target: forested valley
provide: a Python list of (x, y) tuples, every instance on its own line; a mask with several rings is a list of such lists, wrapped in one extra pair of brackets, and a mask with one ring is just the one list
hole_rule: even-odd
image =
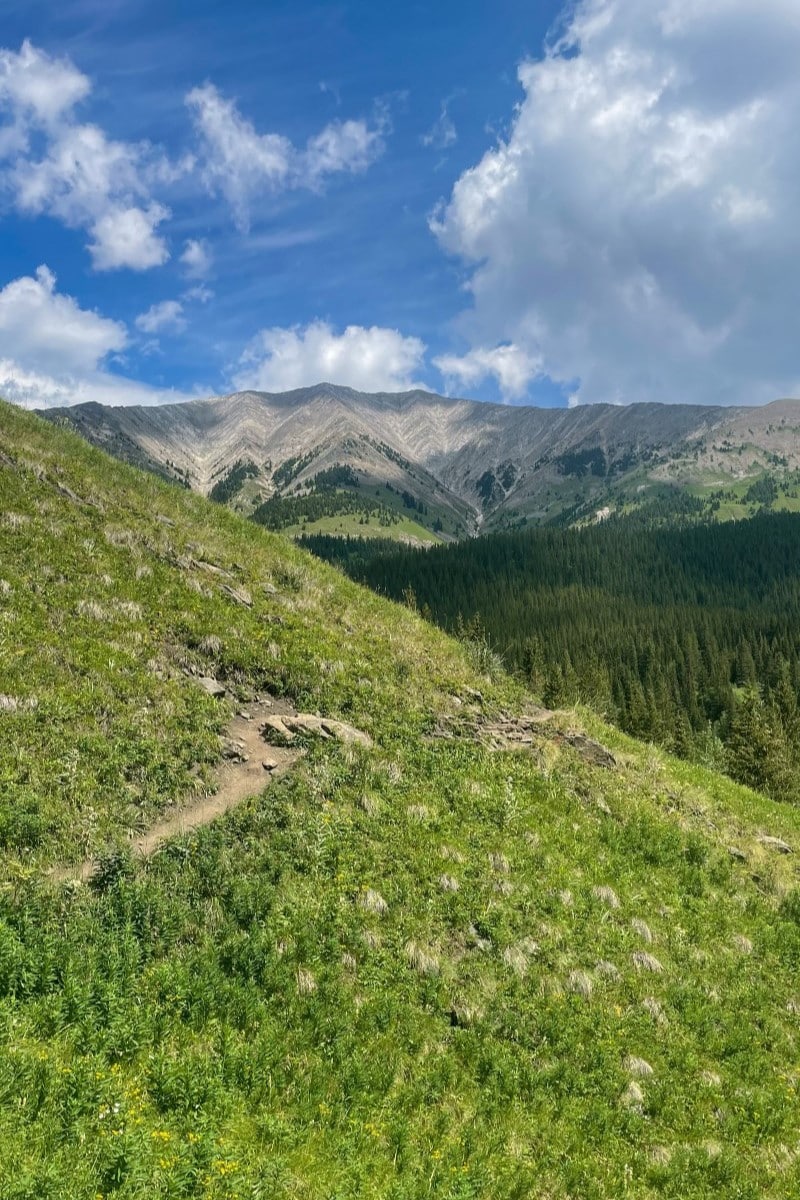
[(715, 767), (777, 799), (800, 804), (800, 516), (770, 513), (746, 521), (657, 529), (624, 518), (584, 529), (540, 529), (500, 534), (425, 550), (321, 536), (303, 539), (305, 546), (379, 592), (414, 605), (435, 622), (478, 646), (486, 645), (527, 682), (549, 708), (584, 702), (636, 737), (651, 740), (688, 759)]

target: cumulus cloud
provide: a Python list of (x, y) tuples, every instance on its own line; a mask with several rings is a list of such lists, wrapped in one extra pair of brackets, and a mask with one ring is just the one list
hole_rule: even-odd
[(344, 172), (363, 172), (383, 151), (384, 119), (371, 124), (364, 120), (334, 121), (311, 138), (304, 149), (297, 149), (286, 136), (273, 132), (261, 133), (239, 111), (235, 101), (225, 98), (214, 85), (208, 83), (190, 91), (186, 98), (200, 143), (200, 167), (205, 185), (211, 194), (222, 194), (231, 206), (236, 226), (245, 231), (249, 228), (251, 204), (255, 196), (266, 191), (275, 193), (293, 187), (318, 188), (329, 174)]
[(171, 403), (179, 403), (198, 398), (199, 394), (190, 394), (169, 388), (156, 388), (110, 372), (99, 371), (87, 376), (50, 375), (21, 367), (17, 360), (0, 358), (0, 397), (25, 408), (36, 409), (67, 407), (89, 402), (112, 406), (150, 406)]
[(150, 334), (157, 334), (163, 332), (179, 333), (187, 327), (182, 303), (176, 300), (165, 300), (152, 305), (149, 309), (135, 318), (135, 325), (140, 331)]
[(523, 94), (507, 136), (459, 178), (448, 201), (431, 221), (443, 248), (468, 263), (472, 306), (461, 318), (460, 330), (471, 349), (439, 361), (446, 375), (469, 382), (491, 372), (508, 396), (517, 396), (542, 371), (557, 381), (580, 380), (573, 397), (578, 402), (651, 400), (759, 403), (798, 389), (796, 315), (800, 298), (800, 165), (800, 10), (794, 0), (650, 0), (579, 0), (568, 12), (559, 37), (540, 60), (523, 62), (518, 71)]
[(22, 116), (30, 115), (43, 124), (50, 124), (88, 95), (91, 86), (89, 80), (67, 59), (55, 59), (38, 50), (26, 39), (18, 53), (0, 48), (0, 101)]
[(169, 256), (168, 247), (156, 229), (170, 214), (167, 208), (151, 198), (152, 185), (171, 180), (191, 167), (191, 159), (170, 165), (149, 143), (130, 143), (111, 140), (99, 126), (78, 121), (74, 107), (90, 93), (90, 81), (67, 60), (53, 58), (26, 41), (19, 52), (0, 50), (0, 113), (7, 121), (0, 129), (0, 182), (20, 212), (29, 215), (48, 214), (70, 227), (88, 230), (91, 238), (88, 246), (96, 270), (127, 268), (141, 271), (163, 264)]
[(164, 239), (156, 235), (156, 227), (169, 216), (169, 210), (163, 205), (153, 202), (144, 209), (136, 206), (124, 207), (114, 206), (97, 219), (91, 227), (92, 239), (88, 247), (96, 270), (107, 270), (126, 267), (137, 270), (144, 270), (161, 265), (170, 257)]
[(45, 266), (40, 266), (34, 276), (24, 276), (7, 283), (0, 291), (0, 396), (29, 408), (67, 405), (90, 400), (115, 404), (150, 404), (189, 398), (169, 389), (154, 389), (111, 373), (106, 366), (109, 357), (123, 352), (129, 341), (125, 326), (94, 311), (82, 309), (75, 299), (57, 291), (55, 275)]
[(187, 239), (180, 260), (187, 275), (191, 278), (204, 278), (210, 272), (213, 260), (213, 254), (211, 248), (205, 239)]
[(415, 382), (415, 374), (422, 368), (426, 347), (419, 338), (404, 336), (392, 328), (349, 326), (339, 335), (327, 322), (315, 321), (304, 327), (263, 329), (248, 347), (233, 377), (234, 386), (241, 390), (247, 389), (280, 392), (327, 381), (370, 392), (407, 390), (425, 385)]
[(476, 386), (488, 377), (494, 377), (505, 400), (515, 400), (523, 398), (531, 381), (542, 374), (541, 358), (518, 346), (509, 344), (490, 348), (475, 348), (463, 356), (443, 355), (433, 359), (434, 364), (449, 384), (456, 383), (463, 387)]
[(0, 292), (0, 356), (18, 358), (24, 365), (48, 371), (82, 372), (93, 369), (111, 352), (122, 350), (128, 342), (124, 325), (93, 312), (81, 309), (74, 298), (57, 293), (55, 275), (45, 266), (40, 266), (33, 277), (22, 277), (8, 283)]

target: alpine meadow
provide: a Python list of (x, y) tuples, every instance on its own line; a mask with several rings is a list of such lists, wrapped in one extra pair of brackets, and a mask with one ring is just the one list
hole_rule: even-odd
[[(6, 1197), (465, 1196), (784, 1196), (796, 1190), (800, 905), (793, 851), (800, 841), (798, 812), (629, 739), (582, 710), (546, 711), (477, 644), (453, 642), (406, 608), (375, 597), (282, 539), (204, 499), (110, 460), (72, 435), (3, 405), (0, 423), (2, 662), (2, 836), (0, 1192)], [(303, 754), (288, 771), (204, 827), (166, 837), (145, 856), (129, 840), (160, 820), (187, 812), (211, 787), (232, 718), (265, 703), (320, 714), (364, 735), (352, 741), (300, 731)]]
[(795, 1200), (800, 1194), (800, 9), (799, 0), (457, 0), (389, 5), (365, 0), (0, 0), (0, 1200)]

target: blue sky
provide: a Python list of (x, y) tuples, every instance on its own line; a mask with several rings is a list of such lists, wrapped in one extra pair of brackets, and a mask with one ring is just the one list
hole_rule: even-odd
[(421, 386), (507, 402), (570, 403), (664, 400), (759, 403), (798, 391), (797, 337), (800, 86), (795, 78), (800, 31), (796, 0), (651, 0), (579, 0), (567, 9), (552, 0), (388, 5), (364, 2), (148, 3), (137, 0), (0, 1), (0, 392), (31, 406), (92, 399), (151, 403), (254, 386), (276, 391), (326, 378), (371, 390)]

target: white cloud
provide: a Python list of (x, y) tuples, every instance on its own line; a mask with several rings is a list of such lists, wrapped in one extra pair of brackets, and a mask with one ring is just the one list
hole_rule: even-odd
[(95, 268), (99, 270), (107, 270), (126, 267), (136, 270), (143, 270), (162, 265), (170, 256), (163, 239), (155, 233), (157, 226), (169, 216), (169, 210), (154, 201), (145, 209), (137, 207), (112, 207), (91, 226), (92, 241), (89, 246)]
[(365, 171), (383, 151), (383, 141), (380, 128), (370, 128), (365, 120), (332, 121), (308, 141), (305, 152), (296, 157), (296, 181), (302, 186), (313, 186), (318, 184), (328, 175), (342, 172), (359, 173)]
[(527, 371), (530, 380), (543, 371), (560, 382), (578, 379), (580, 402), (649, 400), (759, 403), (798, 387), (796, 316), (800, 299), (800, 83), (800, 9), (795, 0), (649, 0), (580, 0), (568, 11), (562, 36), (539, 61), (524, 62), (518, 70), (524, 96), (514, 114), (509, 135), (459, 178), (448, 202), (431, 221), (442, 246), (468, 263), (473, 304), (460, 320), (460, 330), (472, 348), (461, 360), (446, 356), (443, 369), (452, 377), (477, 380), (481, 371), (514, 361), (521, 370), (506, 376), (505, 394), (519, 395)]
[(344, 171), (363, 172), (383, 151), (384, 121), (379, 120), (372, 127), (364, 120), (335, 121), (311, 138), (304, 150), (298, 150), (289, 139), (278, 133), (258, 133), (252, 123), (240, 114), (235, 102), (222, 96), (216, 87), (210, 83), (191, 90), (186, 98), (201, 145), (200, 156), (202, 178), (211, 194), (221, 193), (229, 203), (238, 229), (249, 230), (251, 203), (257, 195), (296, 187), (317, 188), (327, 175)]
[(457, 130), (449, 111), (449, 100), (444, 100), (441, 105), (440, 114), (429, 130), (421, 138), (422, 144), (428, 147), (441, 150), (450, 147), (458, 140)]
[(531, 381), (542, 373), (541, 359), (519, 347), (509, 344), (490, 348), (476, 348), (461, 356), (449, 354), (434, 359), (434, 364), (449, 383), (456, 382), (463, 387), (474, 387), (490, 376), (496, 379), (504, 399), (515, 400), (523, 398)]
[(126, 191), (142, 191), (137, 176), (135, 157), (130, 147), (121, 142), (109, 141), (99, 127), (87, 124), (78, 125), (64, 124), (47, 136), (44, 155), (38, 159), (28, 156), (18, 158), (8, 172), (7, 178), (16, 194), (17, 205), (24, 212), (35, 214), (47, 212), (74, 226), (86, 225), (103, 210), (111, 193), (121, 187)]
[(209, 274), (213, 260), (213, 254), (209, 245), (205, 239), (187, 239), (180, 260), (183, 265), (187, 275), (192, 278), (202, 278)]
[(16, 359), (25, 366), (51, 372), (84, 372), (96, 368), (99, 362), (111, 353), (121, 351), (128, 343), (124, 325), (93, 312), (81, 309), (74, 298), (58, 293), (55, 288), (55, 275), (45, 266), (39, 266), (35, 277), (21, 277), (7, 284), (0, 292), (0, 357)]
[(136, 317), (135, 322), (136, 327), (143, 332), (150, 334), (165, 332), (179, 333), (186, 328), (183, 306), (179, 300), (166, 300), (154, 304), (145, 312)]
[(18, 53), (0, 48), (0, 102), (33, 117), (41, 123), (50, 124), (88, 95), (91, 86), (89, 80), (67, 59), (54, 59), (36, 48), (26, 39)]
[(115, 404), (151, 404), (188, 399), (187, 395), (168, 389), (156, 389), (113, 374), (106, 367), (107, 358), (123, 351), (129, 342), (124, 324), (80, 307), (75, 299), (57, 291), (55, 277), (46, 266), (40, 266), (34, 277), (26, 276), (13, 280), (0, 289), (0, 397), (30, 408), (59, 406), (88, 401)]
[(326, 381), (365, 391), (401, 391), (423, 386), (415, 380), (415, 374), (422, 369), (426, 346), (416, 337), (406, 337), (390, 328), (349, 326), (339, 335), (327, 322), (315, 321), (304, 327), (264, 329), (249, 345), (233, 378), (234, 386), (241, 390), (285, 391)]
[(182, 294), (182, 299), (191, 302), (197, 302), (203, 304), (208, 303), (215, 295), (214, 291), (205, 284), (199, 284), (186, 289)]
[(98, 371), (89, 376), (54, 376), (21, 367), (17, 360), (0, 358), (0, 397), (27, 409), (41, 409), (71, 406), (90, 402), (111, 406), (150, 406), (172, 403), (179, 403), (199, 398), (200, 393), (190, 394), (173, 389), (152, 387), (106, 371)]
[(0, 182), (11, 195), (18, 210), (28, 215), (48, 214), (70, 227), (88, 230), (92, 239), (88, 246), (96, 269), (107, 270), (127, 267), (141, 271), (164, 263), (170, 257), (165, 240), (156, 233), (157, 226), (170, 215), (168, 209), (151, 198), (151, 185), (170, 181), (193, 166), (191, 158), (171, 165), (147, 143), (130, 143), (111, 140), (99, 126), (76, 121), (73, 107), (90, 92), (90, 82), (67, 60), (54, 59), (25, 41), (19, 52), (0, 50), (0, 112), (9, 119), (0, 132)]

